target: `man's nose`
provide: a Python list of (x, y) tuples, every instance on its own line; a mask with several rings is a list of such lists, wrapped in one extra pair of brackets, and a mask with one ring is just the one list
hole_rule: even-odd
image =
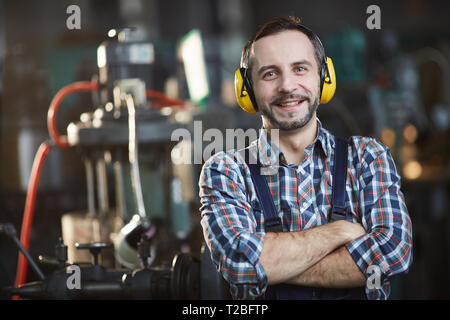
[(289, 74), (283, 74), (280, 78), (279, 88), (279, 92), (282, 93), (292, 93), (297, 87), (297, 79), (293, 75)]

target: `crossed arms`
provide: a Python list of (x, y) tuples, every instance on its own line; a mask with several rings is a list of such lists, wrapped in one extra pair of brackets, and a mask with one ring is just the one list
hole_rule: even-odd
[[(382, 146), (374, 144), (373, 150), (361, 156), (361, 170), (357, 178), (360, 188), (358, 201), (361, 207), (361, 224), (344, 221), (334, 222), (306, 230), (282, 233), (265, 233), (261, 227), (263, 219), (260, 212), (254, 212), (247, 195), (250, 178), (229, 154), (222, 153), (217, 155), (205, 164), (199, 181), (203, 230), (206, 242), (210, 248), (213, 260), (224, 277), (230, 284), (233, 296), (237, 298), (251, 298), (262, 294), (268, 284), (287, 283), (310, 286), (335, 288), (364, 286), (367, 268), (373, 264), (381, 269), (382, 284), (393, 275), (407, 272), (412, 260), (412, 232), (411, 223), (400, 188), (400, 181), (390, 154)], [(372, 298), (380, 299), (387, 298), (388, 293), (381, 290), (375, 290)]]
[(357, 266), (347, 250), (343, 245), (365, 234), (364, 228), (359, 224), (341, 220), (303, 231), (280, 233), (266, 233), (263, 244), (263, 248), (260, 257), (260, 261), (267, 275), (269, 284), (286, 283), (317, 287), (340, 288), (359, 287), (365, 285), (365, 277)]

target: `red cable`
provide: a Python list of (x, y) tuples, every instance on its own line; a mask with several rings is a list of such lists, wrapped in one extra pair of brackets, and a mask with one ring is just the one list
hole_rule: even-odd
[[(25, 249), (28, 250), (34, 211), (35, 202), (40, 174), (45, 159), (50, 149), (49, 142), (45, 141), (40, 145), (34, 159), (29, 183), (27, 193), (21, 232), (20, 240)], [(56, 113), (61, 103), (66, 96), (74, 92), (83, 91), (91, 91), (99, 89), (99, 84), (95, 82), (76, 82), (65, 87), (60, 90), (51, 101), (47, 116), (47, 124), (49, 133), (56, 145), (62, 148), (70, 147), (65, 136), (60, 136), (56, 128)], [(15, 286), (18, 287), (24, 284), (26, 280), (28, 263), (23, 254), (19, 253), (16, 280)], [(184, 105), (183, 101), (169, 98), (160, 92), (152, 90), (146, 90), (146, 96), (159, 99), (167, 105)], [(14, 296), (13, 299), (18, 299), (18, 296)]]
[[(46, 141), (40, 145), (34, 159), (28, 187), (20, 237), (20, 241), (26, 250), (28, 250), (34, 211), (35, 202), (40, 173), (45, 159), (50, 149), (50, 144)], [(65, 136), (60, 136), (56, 128), (56, 113), (60, 104), (66, 96), (74, 92), (83, 91), (92, 91), (98, 89), (99, 84), (95, 82), (76, 82), (65, 87), (58, 91), (58, 92), (52, 100), (50, 104), (47, 116), (47, 124), (49, 133), (56, 145), (62, 148), (67, 148), (69, 145)], [(24, 284), (26, 280), (28, 263), (23, 254), (19, 253), (15, 286), (18, 287)], [(19, 299), (19, 296), (14, 296), (13, 299)]]
[(184, 106), (186, 102), (177, 99), (171, 98), (167, 96), (161, 92), (147, 89), (146, 92), (146, 96), (150, 98), (154, 98), (159, 100), (160, 103), (157, 104), (158, 107), (171, 106)]
[(62, 148), (66, 148), (70, 146), (67, 141), (67, 138), (64, 136), (60, 136), (56, 128), (56, 113), (59, 106), (63, 99), (68, 95), (74, 92), (83, 91), (91, 91), (99, 89), (99, 84), (96, 82), (80, 81), (82, 82), (76, 82), (65, 87), (58, 91), (58, 92), (52, 100), (48, 111), (47, 118), (47, 124), (49, 133), (51, 137), (57, 146)]
[[(34, 159), (29, 183), (27, 193), (23, 219), (21, 232), (20, 241), (27, 251), (29, 248), (29, 244), (35, 201), (37, 190), (40, 173), (46, 156), (51, 148), (48, 141), (42, 143), (39, 147)], [(26, 279), (28, 262), (21, 252), (19, 254), (16, 279), (16, 287), (17, 287), (25, 283)]]

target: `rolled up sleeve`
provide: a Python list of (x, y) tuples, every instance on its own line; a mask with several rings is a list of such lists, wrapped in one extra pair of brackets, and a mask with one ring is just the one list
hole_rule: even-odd
[(248, 201), (245, 185), (245, 179), (236, 161), (228, 154), (223, 152), (214, 156), (204, 164), (199, 181), (199, 193), (201, 204), (201, 222), (205, 240), (211, 252), (211, 257), (218, 270), (229, 283), (232, 296), (236, 299), (256, 299), (264, 293), (268, 283), (266, 274), (259, 260), (261, 253), (265, 234), (263, 230), (258, 231), (256, 221), (251, 207)]
[[(360, 269), (371, 283), (366, 286), (366, 292), (368, 299), (386, 299), (389, 295), (389, 278), (395, 275), (407, 272), (412, 262), (412, 226), (403, 195), (400, 189), (400, 177), (397, 172), (395, 165), (388, 148), (373, 139), (368, 144), (364, 153), (359, 180), (360, 190), (361, 222), (367, 231), (365, 235), (347, 244), (346, 247)], [(380, 277), (377, 284), (373, 276), (375, 268)]]

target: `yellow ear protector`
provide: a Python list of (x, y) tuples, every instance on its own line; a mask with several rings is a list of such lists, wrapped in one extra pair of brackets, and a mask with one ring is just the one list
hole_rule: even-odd
[(322, 67), (321, 76), (321, 91), (320, 104), (326, 104), (331, 100), (334, 95), (336, 88), (336, 79), (334, 66), (331, 58), (327, 57), (326, 56), (326, 60)]
[[(250, 80), (248, 76), (248, 68), (238, 68), (235, 72), (235, 93), (238, 104), (242, 109), (248, 113), (253, 114), (257, 112), (257, 106)], [(335, 70), (331, 58), (326, 57), (321, 65), (320, 76), (320, 85), (321, 91), (320, 104), (327, 104), (332, 98), (336, 89), (336, 81)], [(310, 31), (309, 29), (303, 26), (298, 26), (300, 27)]]
[(235, 93), (237, 101), (241, 108), (248, 113), (252, 114), (256, 113), (257, 109), (257, 105), (254, 96), (253, 90), (249, 78), (247, 75), (248, 68), (238, 68), (235, 72)]

